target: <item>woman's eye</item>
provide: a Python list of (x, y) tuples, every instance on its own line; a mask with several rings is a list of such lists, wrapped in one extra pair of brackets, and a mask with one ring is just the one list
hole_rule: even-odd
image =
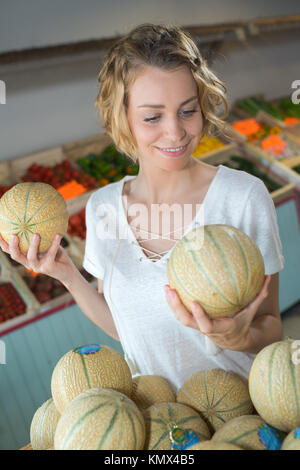
[[(184, 117), (188, 117), (192, 115), (196, 112), (197, 112), (197, 109), (192, 109), (190, 110), (186, 110), (181, 112)], [(154, 117), (144, 118), (144, 122), (148, 122), (153, 123), (158, 121), (160, 117), (161, 116), (152, 116)]]
[(154, 116), (156, 117), (145, 118), (144, 121), (147, 122), (154, 122), (160, 117), (158, 116)]
[(195, 113), (196, 112), (198, 111), (195, 109), (191, 109), (193, 110), (187, 110), (183, 111), (183, 115), (185, 116), (189, 116)]

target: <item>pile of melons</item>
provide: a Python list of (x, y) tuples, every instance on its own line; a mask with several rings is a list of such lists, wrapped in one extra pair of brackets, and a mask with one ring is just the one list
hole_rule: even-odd
[(127, 362), (119, 352), (105, 345), (94, 344), (78, 347), (66, 353), (58, 362), (53, 370), (51, 382), (51, 396), (35, 411), (30, 428), (30, 444), (25, 449), (40, 450), (236, 450), (279, 450), (300, 449), (300, 363), (297, 359), (296, 341), (288, 339), (271, 344), (259, 352), (252, 365), (248, 382), (236, 373), (219, 369), (200, 370), (185, 380), (176, 393), (166, 378), (153, 375), (132, 376)]

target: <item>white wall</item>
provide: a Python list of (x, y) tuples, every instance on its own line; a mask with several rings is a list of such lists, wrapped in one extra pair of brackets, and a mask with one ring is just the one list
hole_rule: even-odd
[[(108, 37), (124, 33), (140, 22), (170, 21), (183, 25), (236, 21), (261, 16), (287, 15), (300, 12), (299, 1), (268, 1), (263, 4), (260, 0), (249, 2), (242, 0), (211, 0), (207, 2), (196, 0), (177, 1), (115, 0), (111, 1), (53, 0), (49, 2), (45, 0), (0, 0), (0, 51), (27, 48), (95, 38)], [(6, 82), (6, 104), (0, 104), (0, 161), (95, 134), (101, 129), (101, 124), (97, 119), (93, 104), (97, 93), (97, 76), (101, 62), (101, 55), (94, 54), (80, 60), (55, 60), (47, 65), (35, 64), (33, 68), (26, 69), (22, 66), (16, 66), (10, 69), (0, 66), (0, 79)], [(272, 33), (244, 43), (227, 42), (218, 53), (213, 68), (226, 83), (230, 103), (237, 98), (253, 93), (262, 92), (269, 98), (288, 94), (293, 80), (300, 79), (299, 55), (300, 45), (300, 33), (292, 32), (279, 36)]]

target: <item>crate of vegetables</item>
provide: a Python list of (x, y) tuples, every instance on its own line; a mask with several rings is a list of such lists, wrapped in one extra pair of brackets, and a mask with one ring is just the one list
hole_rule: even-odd
[(74, 198), (86, 192), (89, 192), (97, 188), (96, 182), (91, 176), (86, 174), (75, 162), (65, 157), (62, 147), (57, 147), (37, 152), (15, 158), (10, 161), (11, 172), (14, 176), (13, 183), (24, 182), (43, 182), (51, 185), (61, 193), (66, 200)]
[(5, 255), (1, 250), (0, 255), (0, 333), (2, 333), (9, 327), (11, 327), (23, 322), (37, 314), (39, 312), (40, 304), (17, 271), (9, 262)]
[(273, 200), (274, 204), (279, 202), (288, 197), (294, 192), (295, 186), (294, 184), (290, 183), (283, 177), (272, 171), (269, 167), (265, 167), (254, 155), (247, 154), (246, 150), (241, 150), (237, 148), (229, 149), (218, 155), (208, 157), (205, 161), (213, 165), (223, 165), (233, 169), (245, 171), (262, 180), (266, 186)]
[(262, 116), (258, 114), (256, 118), (252, 118), (244, 120), (235, 121), (231, 123), (232, 131), (240, 135), (240, 141), (245, 149), (251, 151), (252, 154), (260, 155), (271, 162), (275, 161), (279, 161), (284, 165), (289, 166), (291, 162), (300, 162), (300, 144), (295, 137), (291, 136), (280, 126), (274, 126)]
[(222, 153), (226, 150), (234, 148), (234, 144), (228, 143), (223, 139), (216, 136), (209, 136), (205, 135), (201, 137), (199, 142), (194, 152), (193, 153), (193, 157), (199, 159), (205, 159), (212, 156)]

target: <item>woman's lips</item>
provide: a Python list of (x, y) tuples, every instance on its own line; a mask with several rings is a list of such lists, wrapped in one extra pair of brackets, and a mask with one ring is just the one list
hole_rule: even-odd
[(158, 147), (154, 147), (157, 149), (165, 156), (173, 158), (176, 157), (180, 156), (185, 153), (185, 152), (187, 148), (188, 144), (187, 144), (183, 146), (173, 147), (168, 147), (164, 148)]

